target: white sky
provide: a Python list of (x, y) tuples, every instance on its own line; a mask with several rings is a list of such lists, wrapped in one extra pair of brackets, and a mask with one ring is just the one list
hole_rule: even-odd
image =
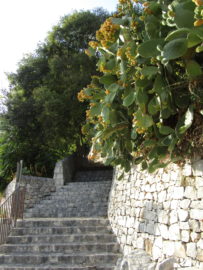
[(66, 15), (75, 10), (82, 10), (92, 9), (96, 7), (102, 7), (110, 11), (114, 11), (119, 0), (0, 0), (0, 77), (0, 89), (8, 87), (8, 83), (4, 74), (6, 72), (15, 72), (17, 67), (17, 63), (22, 59), (23, 55), (32, 52), (36, 49), (38, 43), (46, 38), (47, 34), (52, 28), (52, 26), (57, 24), (62, 16)]

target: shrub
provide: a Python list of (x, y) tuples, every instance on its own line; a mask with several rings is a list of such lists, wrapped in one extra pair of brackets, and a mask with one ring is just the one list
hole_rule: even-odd
[(91, 56), (99, 54), (98, 69), (104, 74), (99, 77), (92, 77), (92, 83), (78, 93), (80, 101), (89, 100), (89, 108), (86, 123), (82, 130), (92, 138), (93, 144), (93, 159), (99, 154), (106, 159), (106, 164), (121, 165), (127, 172), (132, 164), (141, 164), (142, 168), (152, 172), (159, 168), (163, 168), (170, 162), (180, 162), (192, 156), (197, 151), (202, 156), (203, 106), (203, 78), (202, 73), (203, 51), (203, 0), (182, 0), (168, 1), (164, 0), (154, 1), (120, 0), (117, 13), (112, 17), (107, 19), (97, 32), (97, 42), (91, 42), (87, 54)]

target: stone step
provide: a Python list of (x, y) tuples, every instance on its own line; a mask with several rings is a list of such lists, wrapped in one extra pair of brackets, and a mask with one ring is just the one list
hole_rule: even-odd
[(80, 233), (78, 234), (85, 233), (93, 233), (97, 232), (102, 233), (112, 233), (111, 228), (111, 226), (79, 226), (81, 227), (75, 226), (71, 226), (73, 227), (47, 227), (27, 228), (14, 228), (11, 233), (12, 236), (23, 235), (27, 235), (32, 234), (30, 235), (53, 234), (75, 234)]
[(104, 195), (101, 197), (94, 196), (90, 195), (88, 200), (86, 197), (82, 196), (78, 197), (79, 196), (66, 196), (60, 197), (62, 196), (56, 196), (55, 194), (55, 196), (48, 198), (45, 199), (38, 204), (38, 205), (51, 204), (53, 205), (53, 201), (54, 201), (58, 204), (59, 204), (67, 203), (65, 204), (73, 203), (78, 203), (85, 202), (86, 204), (91, 202), (94, 203), (106, 203), (108, 200), (108, 196), (106, 195)]
[(9, 236), (7, 240), (8, 245), (9, 244), (24, 244), (37, 243), (41, 244), (52, 243), (71, 243), (86, 242), (90, 243), (94, 242), (96, 243), (101, 242), (99, 243), (112, 242), (116, 242), (116, 238), (115, 235), (111, 234), (106, 234), (92, 233), (90, 234), (79, 234), (53, 235), (40, 235), (36, 236), (36, 235), (15, 236)]
[(57, 202), (53, 205), (53, 203), (52, 201), (48, 202), (44, 202), (38, 205), (35, 206), (37, 207), (28, 210), (28, 211), (34, 209), (40, 209), (45, 207), (49, 207), (51, 206), (55, 208), (74, 208), (72, 207), (89, 208), (87, 209), (94, 207), (108, 206), (108, 203), (106, 202), (88, 202), (84, 204), (84, 202), (82, 201), (74, 201), (74, 203), (70, 203), (64, 200), (65, 201)]
[(118, 244), (114, 242), (111, 242), (107, 243), (74, 243), (68, 244), (70, 243), (54, 244), (7, 244), (0, 246), (0, 252), (3, 253), (33, 253), (31, 254), (38, 253), (61, 253), (66, 254), (68, 253), (72, 254), (75, 252), (93, 252), (91, 253), (99, 252), (112, 253), (116, 253), (120, 252), (120, 248)]
[(77, 181), (79, 182), (72, 181), (74, 182), (70, 182), (65, 185), (61, 187), (61, 189), (65, 189), (69, 187), (72, 187), (78, 185), (76, 186), (82, 187), (80, 186), (87, 187), (85, 186), (89, 187), (92, 186), (90, 187), (101, 186), (111, 186), (111, 182), (109, 181), (101, 181), (103, 182), (96, 181), (98, 182), (94, 181), (82, 182)]
[[(59, 188), (62, 189), (68, 189), (66, 188), (76, 186), (81, 187), (81, 186), (83, 187), (88, 186), (86, 187), (104, 186), (111, 186), (111, 182), (107, 181), (101, 181), (103, 182), (96, 181), (98, 182), (94, 181), (82, 182), (77, 181), (79, 182), (72, 181), (74, 182), (70, 182), (65, 185)], [(78, 180), (76, 176), (75, 179)], [(87, 178), (86, 176), (85, 178)]]
[(109, 189), (111, 186), (111, 182), (109, 181), (107, 182), (88, 182), (90, 183), (82, 182), (71, 182), (63, 186), (59, 187), (56, 191), (61, 191), (61, 192), (69, 190), (76, 190), (77, 186), (79, 189), (78, 191), (85, 190), (93, 189), (94, 190), (98, 190), (99, 188), (104, 189), (102, 190)]
[(73, 211), (74, 209), (79, 211), (81, 212), (85, 211), (92, 210), (106, 209), (108, 205), (106, 204), (91, 205), (93, 206), (90, 209), (88, 205), (84, 204), (84, 205), (80, 207), (80, 205), (68, 206), (67, 207), (63, 205), (53, 205), (53, 206), (51, 209), (49, 205), (47, 206), (45, 205), (39, 208), (38, 207), (30, 209), (26, 212), (35, 212), (47, 210), (50, 212), (53, 212), (61, 210), (66, 212)]
[(94, 198), (96, 196), (101, 197), (105, 196), (106, 198), (109, 194), (109, 189), (104, 190), (106, 191), (101, 190), (97, 189), (99, 190), (93, 190), (81, 191), (83, 190), (79, 191), (81, 192), (72, 190), (62, 192), (57, 191), (50, 196), (51, 197), (47, 197), (47, 199), (50, 198), (55, 198), (53, 199), (60, 197), (59, 199), (61, 199), (60, 195), (61, 196), (70, 197), (83, 197), (87, 199), (87, 194), (92, 198)]
[(48, 196), (44, 197), (44, 200), (48, 200), (54, 198), (59, 198), (59, 200), (63, 199), (64, 198), (59, 196), (64, 196), (66, 199), (72, 197), (74, 197), (74, 199), (80, 199), (80, 197), (88, 199), (87, 195), (90, 196), (91, 199), (94, 199), (97, 195), (99, 200), (103, 198), (103, 195), (106, 199), (109, 195), (110, 189), (105, 189), (107, 190), (92, 190), (82, 191), (80, 192), (72, 190), (60, 192), (58, 191), (52, 193)]
[(78, 265), (90, 265), (112, 263), (116, 263), (117, 259), (120, 257), (120, 253), (99, 253), (77, 252), (77, 254), (45, 254), (41, 253), (37, 254), (27, 254), (29, 253), (20, 254), (10, 253), (9, 255), (5, 254), (1, 254), (0, 257), (0, 263), (2, 267), (5, 263), (7, 267), (10, 264), (21, 264), (22, 262), (26, 262), (26, 266), (38, 265), (43, 264), (57, 265), (59, 264)]
[(18, 266), (14, 265), (6, 266), (0, 266), (0, 270), (113, 270), (115, 266), (111, 264), (100, 265), (92, 266), (76, 266), (78, 265), (73, 266), (61, 265), (55, 266), (51, 265), (47, 265), (47, 264), (43, 266), (33, 267), (35, 266), (27, 266), (18, 264)]
[(83, 205), (86, 204), (90, 203), (97, 204), (102, 203), (104, 204), (108, 202), (108, 196), (102, 195), (104, 196), (100, 197), (90, 195), (88, 200), (86, 197), (80, 196), (81, 197), (75, 196), (62, 196), (64, 197), (59, 196), (55, 196), (50, 198), (45, 198), (47, 199), (43, 200), (38, 204), (39, 206), (44, 205), (54, 206), (55, 205), (54, 201), (57, 204), (63, 205), (63, 203), (67, 205), (68, 204), (72, 203), (77, 204), (79, 204), (83, 203)]
[(77, 226), (105, 226), (109, 225), (109, 220), (106, 218), (57, 218), (59, 219), (51, 218), (27, 218), (29, 219), (19, 220), (17, 222), (17, 227), (31, 228), (42, 227), (58, 227)]
[(95, 209), (91, 209), (91, 211), (82, 211), (75, 209), (74, 209), (71, 211), (63, 210), (65, 211), (55, 210), (55, 212), (53, 208), (53, 211), (49, 209), (46, 210), (46, 209), (39, 211), (34, 211), (26, 213), (25, 214), (24, 216), (27, 218), (38, 217), (42, 217), (46, 218), (53, 217), (57, 218), (57, 217), (61, 218), (62, 217), (107, 217), (107, 208), (101, 209), (97, 209), (97, 208)]

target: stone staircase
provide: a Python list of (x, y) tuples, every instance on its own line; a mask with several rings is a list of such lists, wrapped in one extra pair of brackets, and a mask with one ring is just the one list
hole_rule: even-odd
[[(11, 233), (6, 244), (0, 246), (0, 270), (72, 270), (113, 270), (120, 255), (120, 250), (115, 237), (112, 233), (107, 217), (107, 204), (111, 183), (107, 177), (108, 173), (104, 173), (102, 178), (102, 173), (86, 171), (86, 172), (76, 174), (75, 181), (70, 183), (66, 186), (63, 186), (54, 193), (47, 197), (34, 207), (25, 213), (25, 219), (22, 221), (18, 221), (17, 226)], [(85, 183), (85, 177), (92, 181), (86, 182)], [(94, 179), (100, 176), (100, 182)]]
[(33, 208), (27, 211), (25, 215), (26, 218), (37, 217), (44, 217), (42, 218), (51, 217), (106, 217), (107, 213), (108, 198), (111, 185), (110, 181), (95, 181), (91, 182), (74, 182), (62, 187), (50, 196), (46, 198)]

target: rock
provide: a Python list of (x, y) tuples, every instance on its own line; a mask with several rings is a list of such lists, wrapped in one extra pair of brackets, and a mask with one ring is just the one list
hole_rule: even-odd
[(132, 228), (133, 226), (135, 221), (134, 217), (128, 217), (126, 221), (126, 227), (128, 228)]
[(172, 240), (180, 240), (180, 231), (179, 226), (178, 224), (174, 224), (170, 226), (169, 229), (169, 239)]
[(197, 250), (196, 243), (188, 243), (186, 246), (186, 255), (193, 258), (196, 258), (197, 254)]
[(176, 210), (172, 210), (170, 214), (170, 224), (174, 224), (175, 223), (178, 221), (178, 217), (177, 212)]
[(152, 255), (152, 249), (153, 245), (151, 240), (149, 239), (145, 239), (145, 249), (148, 254)]
[(201, 261), (202, 263), (203, 261), (203, 249), (198, 249), (197, 252), (197, 260)]
[(175, 246), (173, 241), (164, 241), (163, 244), (163, 253), (168, 256), (172, 256), (174, 254), (175, 250)]
[(192, 242), (197, 242), (201, 237), (201, 235), (197, 233), (193, 232), (192, 231), (190, 235)]
[(184, 176), (191, 176), (192, 174), (192, 169), (191, 165), (186, 163), (183, 168), (182, 173)]
[(185, 199), (181, 201), (180, 202), (180, 207), (184, 209), (188, 209), (189, 205), (190, 205), (191, 201), (190, 199)]
[(167, 195), (165, 190), (161, 191), (158, 195), (158, 202), (160, 203), (165, 201), (166, 199), (166, 195)]
[(192, 171), (194, 176), (203, 176), (203, 160), (199, 160), (195, 162), (192, 164)]
[(162, 249), (154, 245), (152, 249), (152, 256), (153, 260), (155, 260), (159, 259), (162, 255)]
[(178, 212), (178, 216), (180, 221), (186, 221), (188, 219), (189, 215), (188, 211), (181, 209), (179, 209)]
[(200, 226), (200, 222), (196, 220), (190, 220), (189, 223), (190, 229), (195, 232), (200, 232), (201, 231)]
[(200, 239), (197, 243), (197, 247), (203, 250), (203, 239)]
[(174, 263), (176, 262), (174, 258), (170, 258), (165, 260), (159, 264), (157, 270), (173, 270), (174, 268)]
[(169, 218), (168, 211), (163, 211), (165, 210), (161, 211), (160, 212), (158, 216), (158, 220), (159, 222), (164, 224), (168, 224)]
[(197, 191), (197, 198), (199, 199), (203, 199), (203, 187), (199, 187)]
[(181, 240), (184, 242), (189, 242), (190, 236), (190, 234), (188, 230), (182, 230), (181, 233)]
[(164, 239), (168, 239), (169, 237), (169, 235), (168, 226), (167, 226), (164, 224), (159, 224), (158, 227), (161, 235)]
[(190, 211), (190, 217), (193, 219), (202, 220), (203, 218), (203, 210), (193, 209)]
[(185, 189), (184, 196), (189, 199), (195, 200), (197, 197), (197, 193), (195, 188), (191, 186), (187, 186)]
[(203, 187), (203, 178), (201, 177), (196, 177), (196, 186), (199, 187)]
[(137, 241), (136, 245), (137, 243), (137, 248), (142, 249), (144, 249), (144, 239), (141, 237), (137, 238), (137, 239), (136, 243)]
[(147, 270), (155, 270), (156, 266), (156, 265), (155, 261), (154, 263), (150, 264)]
[(180, 229), (183, 230), (189, 230), (190, 229), (189, 222), (180, 222), (179, 225)]
[(184, 258), (186, 257), (186, 252), (185, 245), (180, 242), (175, 242), (175, 246), (174, 255), (175, 257)]
[(172, 195), (173, 199), (182, 199), (183, 197), (184, 191), (184, 187), (174, 187), (173, 193), (173, 197)]
[[(148, 270), (152, 265), (151, 259), (149, 255), (143, 250), (141, 250), (137, 249), (137, 250), (132, 252), (129, 254), (124, 256), (123, 259), (118, 260), (115, 270), (140, 270), (140, 269), (144, 270)], [(152, 270), (155, 268), (152, 268), (151, 269)]]

